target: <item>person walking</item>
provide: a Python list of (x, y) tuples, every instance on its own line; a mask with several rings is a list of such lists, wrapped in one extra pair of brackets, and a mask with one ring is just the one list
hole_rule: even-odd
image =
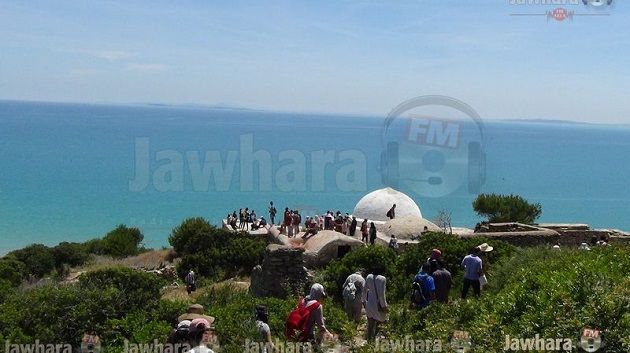
[(438, 302), (446, 304), (448, 303), (449, 293), (453, 283), (451, 273), (445, 268), (441, 262), (438, 262), (438, 268), (430, 275), (433, 277), (435, 288), (435, 297)]
[(436, 289), (433, 277), (429, 275), (430, 267), (429, 263), (424, 263), (421, 268), (419, 272), (414, 279), (414, 287), (413, 292), (420, 290), (421, 292), (419, 296), (414, 293), (412, 297), (413, 303), (417, 308), (423, 308), (429, 306), (430, 302), (435, 299), (435, 293)]
[(388, 305), (386, 299), (386, 279), (383, 275), (374, 276), (373, 274), (369, 274), (366, 278), (366, 301), (365, 308), (368, 321), (367, 334), (367, 340), (371, 341), (375, 339), (379, 325), (387, 320)]
[(360, 269), (348, 276), (344, 283), (342, 291), (342, 296), (344, 300), (344, 308), (349, 320), (356, 322), (360, 322), (362, 312), (366, 279), (364, 279), (364, 270)]
[(204, 336), (206, 336), (208, 332), (212, 330), (210, 322), (203, 318), (198, 318), (191, 321), (189, 328), (188, 340), (191, 347), (194, 347), (187, 353), (214, 353), (207, 345), (204, 341)]
[(474, 247), (466, 257), (462, 261), (461, 266), (463, 266), (465, 270), (463, 287), (462, 289), (461, 298), (465, 300), (470, 287), (472, 286), (475, 296), (480, 296), (480, 283), (479, 279), (483, 274), (483, 266), (482, 261), (479, 255), (481, 251), (478, 247)]
[(192, 292), (196, 291), (196, 280), (194, 271), (191, 268), (185, 278), (186, 285), (186, 289), (189, 296)]

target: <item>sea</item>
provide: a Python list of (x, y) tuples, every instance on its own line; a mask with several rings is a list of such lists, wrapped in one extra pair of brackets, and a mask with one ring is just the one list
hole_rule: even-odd
[(82, 104), (0, 101), (0, 254), (35, 243), (53, 245), (65, 241), (79, 242), (102, 236), (120, 224), (141, 228), (147, 248), (167, 247), (170, 231), (188, 217), (204, 217), (218, 226), (226, 214), (247, 207), (266, 217), (268, 202), (273, 201), (279, 211), (287, 207), (300, 210), (307, 216), (331, 210), (351, 213), (356, 203), (368, 192), (391, 185), (407, 194), (419, 205), (425, 218), (434, 219), (440, 214), (449, 214), (454, 226), (472, 227), (483, 218), (473, 212), (472, 203), (478, 193), (516, 194), (542, 205), (541, 222), (564, 223), (586, 223), (596, 228), (630, 229), (630, 127), (622, 126), (543, 121), (489, 120), (483, 121), (482, 151), (472, 151), (469, 143), (450, 145), (443, 152), (435, 152), (437, 146), (459, 136), (448, 129), (434, 129), (423, 119), (414, 131), (414, 137), (428, 137), (433, 130), (433, 139), (419, 138), (392, 155), (384, 128), (385, 116), (351, 116), (261, 111), (226, 107)]

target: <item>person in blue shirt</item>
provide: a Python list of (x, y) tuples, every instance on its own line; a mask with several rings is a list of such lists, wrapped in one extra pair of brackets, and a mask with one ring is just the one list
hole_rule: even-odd
[(480, 296), (480, 283), (479, 279), (482, 274), (483, 276), (483, 269), (482, 260), (479, 256), (480, 252), (481, 252), (480, 248), (476, 247), (470, 250), (470, 254), (465, 257), (464, 258), (461, 264), (465, 269), (463, 289), (462, 288), (461, 298), (465, 300), (470, 287), (472, 286), (475, 296)]
[(435, 299), (435, 292), (436, 288), (434, 282), (434, 280), (430, 274), (429, 276), (430, 268), (430, 263), (424, 263), (420, 271), (416, 276), (414, 280), (422, 285), (422, 292), (425, 299), (420, 303), (418, 303), (418, 307), (421, 308), (427, 307), (431, 301)]

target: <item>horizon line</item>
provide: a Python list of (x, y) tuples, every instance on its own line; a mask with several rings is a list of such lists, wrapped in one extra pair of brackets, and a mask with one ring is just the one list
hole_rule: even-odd
[[(309, 115), (310, 114), (334, 117), (365, 118), (385, 118), (387, 114), (381, 116), (377, 114), (342, 112), (333, 112), (281, 109), (273, 109), (261, 107), (254, 107), (228, 103), (174, 103), (152, 102), (103, 102), (43, 100), (26, 99), (0, 98), (0, 102), (27, 103), (54, 104), (77, 105), (85, 105), (123, 107), (127, 107), (131, 106), (135, 107), (185, 109), (227, 110), (246, 111), (252, 112)], [(603, 122), (587, 121), (569, 120), (553, 118), (529, 117), (507, 117), (499, 118), (496, 117), (492, 118), (483, 118), (484, 121), (493, 122), (510, 122), (533, 123), (563, 124), (617, 126), (623, 126), (630, 127), (630, 122), (625, 123), (607, 121)]]

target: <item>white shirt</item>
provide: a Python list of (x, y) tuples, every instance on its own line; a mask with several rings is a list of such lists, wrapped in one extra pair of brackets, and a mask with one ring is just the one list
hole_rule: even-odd
[(214, 353), (211, 349), (204, 345), (200, 345), (200, 346), (195, 347), (190, 350), (187, 352), (185, 353)]
[(380, 301), (380, 307), (387, 307), (388, 305), (386, 299), (386, 278), (380, 275), (375, 277), (372, 273), (366, 277), (366, 290), (363, 294), (368, 298), (365, 305), (366, 315), (367, 317), (378, 321), (383, 322), (387, 320), (387, 314), (378, 310)]

